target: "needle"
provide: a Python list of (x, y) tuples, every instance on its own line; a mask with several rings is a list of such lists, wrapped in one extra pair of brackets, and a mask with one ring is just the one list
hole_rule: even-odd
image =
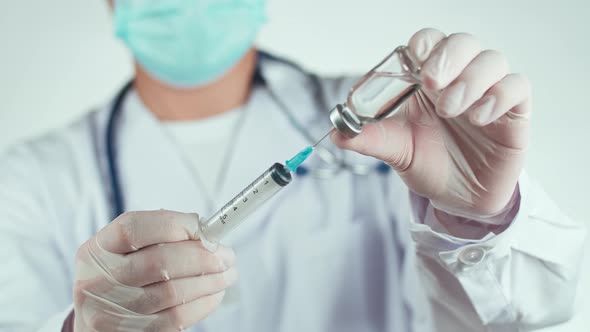
[(335, 128), (333, 128), (329, 131), (320, 139), (314, 144), (311, 146), (315, 148), (318, 145), (327, 137), (333, 132)]

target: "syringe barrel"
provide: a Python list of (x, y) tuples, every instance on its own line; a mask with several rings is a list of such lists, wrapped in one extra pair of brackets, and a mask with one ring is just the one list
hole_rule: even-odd
[(290, 171), (280, 163), (276, 163), (266, 171), (231, 200), (212, 216), (208, 220), (202, 219), (199, 225), (199, 237), (208, 249), (214, 251), (220, 240), (245, 220), (247, 216), (257, 209), (266, 201), (280, 191), (291, 182), (292, 178)]

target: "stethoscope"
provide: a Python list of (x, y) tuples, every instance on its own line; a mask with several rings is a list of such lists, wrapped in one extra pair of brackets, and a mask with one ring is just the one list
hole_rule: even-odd
[[(117, 164), (116, 143), (116, 128), (121, 113), (123, 102), (133, 88), (133, 81), (130, 81), (119, 91), (112, 105), (107, 123), (105, 141), (107, 165), (107, 174), (112, 196), (112, 208), (114, 217), (118, 216), (125, 211), (124, 200)], [(316, 153), (323, 162), (325, 167), (310, 168), (302, 165), (297, 170), (297, 176), (311, 176), (321, 179), (330, 179), (342, 171), (348, 171), (356, 175), (365, 176), (375, 172), (382, 175), (386, 175), (392, 170), (388, 165), (380, 161), (374, 164), (356, 164), (347, 162), (344, 157), (339, 156), (329, 149), (320, 146), (316, 148)], [(254, 84), (259, 84), (267, 87), (270, 96), (280, 110), (287, 118), (292, 126), (311, 144), (315, 143), (315, 138), (296, 118), (287, 106), (269, 86), (263, 76), (260, 67), (260, 60), (265, 59), (280, 62), (303, 72), (310, 81), (312, 88), (315, 94), (314, 99), (318, 105), (319, 109), (330, 109), (330, 105), (326, 102), (319, 77), (307, 72), (297, 65), (259, 50), (258, 55), (259, 61), (253, 78)]]

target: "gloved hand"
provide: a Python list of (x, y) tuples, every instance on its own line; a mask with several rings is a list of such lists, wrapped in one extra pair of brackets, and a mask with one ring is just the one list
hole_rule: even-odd
[(163, 211), (133, 212), (123, 214), (82, 245), (78, 251), (76, 261), (76, 277), (74, 289), (75, 316), (74, 331), (181, 331), (201, 320), (218, 307), (224, 295), (224, 290), (236, 281), (237, 273), (233, 267), (235, 258), (233, 250), (220, 246), (215, 253), (208, 252), (195, 237), (198, 221), (198, 215)]
[(425, 29), (416, 33), (409, 41), (408, 47), (422, 67), (421, 74), (424, 84), (421, 90), (405, 103), (397, 114), (374, 124), (366, 125), (359, 136), (349, 139), (338, 133), (332, 134), (332, 140), (337, 146), (381, 159), (396, 169), (409, 188), (419, 195), (428, 198), (435, 208), (453, 215), (478, 220), (490, 220), (511, 207), (509, 203), (515, 191), (528, 143), (531, 108), (531, 92), (527, 78), (519, 74), (510, 74), (506, 59), (499, 51), (482, 50), (475, 36), (463, 33), (446, 36), (441, 32), (433, 29)]

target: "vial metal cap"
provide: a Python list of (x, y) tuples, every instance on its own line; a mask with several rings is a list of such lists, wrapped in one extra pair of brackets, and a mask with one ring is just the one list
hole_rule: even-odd
[(331, 110), (329, 116), (332, 123), (335, 128), (341, 133), (350, 138), (354, 137), (361, 133), (362, 127), (362, 123), (360, 119), (347, 107), (343, 105), (338, 104)]

